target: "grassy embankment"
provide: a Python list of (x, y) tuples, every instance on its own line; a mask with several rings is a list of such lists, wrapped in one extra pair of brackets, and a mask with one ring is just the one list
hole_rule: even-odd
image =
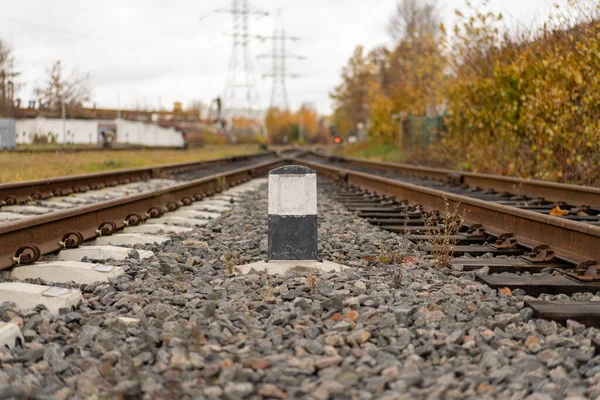
[(19, 153), (7, 153), (0, 152), (0, 183), (16, 182), (30, 180), (127, 168), (131, 168), (190, 161), (198, 161), (208, 159), (255, 153), (259, 151), (258, 145), (216, 146), (208, 146), (201, 148), (185, 150), (143, 150), (121, 151), (105, 151), (65, 153), (61, 152)]
[(397, 163), (405, 162), (409, 159), (407, 153), (401, 150), (393, 144), (380, 142), (363, 142), (350, 145), (346, 145), (342, 147), (332, 146), (327, 150), (337, 155), (346, 157), (365, 158), (380, 161), (396, 162)]

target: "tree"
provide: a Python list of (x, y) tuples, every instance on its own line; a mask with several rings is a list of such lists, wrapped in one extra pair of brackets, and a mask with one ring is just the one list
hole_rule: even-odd
[(399, 0), (396, 6), (396, 12), (390, 19), (388, 25), (388, 32), (393, 39), (397, 42), (405, 40), (412, 40), (428, 36), (435, 36), (439, 33), (441, 20), (436, 0), (429, 1), (417, 0)]
[(363, 46), (357, 46), (352, 56), (342, 71), (342, 81), (330, 94), (334, 104), (333, 122), (336, 126), (341, 134), (346, 136), (355, 130), (358, 123), (366, 121), (369, 117), (368, 101), (369, 89), (378, 81), (377, 65), (373, 65), (365, 54)]
[(302, 137), (304, 141), (308, 143), (313, 142), (315, 136), (317, 131), (318, 125), (318, 114), (316, 110), (309, 104), (303, 104), (295, 114), (294, 117), (297, 120), (299, 128), (299, 134), (300, 132), (300, 127), (302, 130)]
[(358, 123), (368, 123), (370, 136), (383, 140), (392, 140), (396, 135), (398, 123), (392, 116), (401, 112), (406, 112), (416, 115), (429, 115), (437, 113), (437, 107), (442, 101), (443, 90), (445, 81), (445, 60), (443, 51), (444, 37), (436, 4), (432, 1), (424, 3), (420, 0), (400, 0), (397, 6), (395, 14), (391, 19), (389, 30), (396, 42), (391, 49), (381, 46), (375, 48), (366, 54), (361, 46), (357, 47), (355, 52), (342, 72), (342, 82), (330, 95), (334, 103), (334, 111), (332, 121), (343, 135), (354, 132)]
[(292, 113), (288, 110), (281, 110), (275, 107), (272, 107), (268, 109), (265, 119), (265, 124), (270, 138), (273, 143), (282, 143), (291, 142), (293, 139), (292, 130), (291, 126), (293, 125), (294, 121)]
[(300, 139), (300, 127), (302, 127), (302, 139), (306, 142), (313, 142), (318, 128), (318, 115), (315, 109), (307, 104), (303, 104), (295, 113), (288, 110), (284, 110), (274, 107), (268, 109), (265, 119), (265, 123), (270, 139), (274, 143), (291, 143)]
[(36, 87), (34, 91), (40, 102), (53, 110), (60, 110), (62, 101), (64, 101), (66, 106), (70, 108), (78, 108), (83, 106), (83, 104), (91, 100), (91, 89), (89, 85), (90, 76), (89, 73), (85, 74), (81, 74), (77, 70), (73, 70), (69, 77), (65, 77), (66, 73), (60, 60), (56, 60), (47, 71), (47, 79), (45, 85)]
[(15, 61), (12, 48), (5, 42), (0, 39), (0, 116), (7, 116), (12, 115), (14, 104), (14, 97), (21, 85), (16, 81), (20, 73), (15, 71)]
[(192, 100), (187, 107), (187, 111), (193, 111), (197, 117), (201, 118), (203, 116), (202, 115), (206, 108), (205, 104), (200, 100)]
[(443, 31), (436, 1), (408, 0), (400, 0), (397, 5), (395, 14), (390, 20), (388, 30), (397, 43), (394, 49), (390, 52), (388, 61), (387, 80), (388, 85), (382, 88), (391, 99), (396, 110), (410, 112), (416, 115), (422, 115), (439, 103), (442, 90), (445, 65), (445, 60), (443, 56)]

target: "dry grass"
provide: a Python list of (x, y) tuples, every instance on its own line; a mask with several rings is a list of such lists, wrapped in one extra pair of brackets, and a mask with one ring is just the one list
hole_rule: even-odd
[(310, 287), (313, 292), (316, 290), (318, 282), (318, 279), (316, 275), (312, 274), (311, 274), (307, 276), (306, 281), (307, 285)]
[(224, 256), (225, 260), (225, 272), (226, 276), (231, 276), (242, 273), (241, 272), (241, 271), (237, 266), (240, 262), (240, 254), (241, 253), (237, 252), (235, 254), (231, 254)]
[(374, 140), (367, 141), (353, 144), (346, 144), (342, 146), (336, 145), (331, 145), (324, 148), (325, 150), (338, 156), (346, 157), (363, 158), (376, 161), (383, 161), (400, 163), (407, 161), (408, 155), (407, 151), (401, 150), (395, 143), (386, 143)]
[(276, 299), (274, 289), (272, 285), (269, 283), (268, 277), (269, 276), (265, 277), (265, 282), (263, 287), (262, 288), (260, 296), (263, 301), (269, 304), (274, 304), (276, 303)]
[(0, 183), (15, 182), (38, 179), (127, 168), (141, 167), (189, 161), (199, 161), (214, 158), (218, 158), (259, 152), (258, 145), (225, 145), (223, 146), (207, 146), (203, 148), (184, 150), (142, 150), (120, 151), (104, 151), (68, 153), (55, 152), (49, 153), (0, 153)]
[(429, 229), (426, 233), (431, 236), (427, 243), (431, 250), (430, 253), (436, 265), (440, 268), (450, 267), (453, 257), (454, 250), (456, 243), (456, 238), (465, 219), (459, 210), (460, 203), (455, 203), (453, 207), (445, 196), (444, 198), (445, 204), (445, 208), (441, 215), (436, 213), (423, 214), (422, 218)]

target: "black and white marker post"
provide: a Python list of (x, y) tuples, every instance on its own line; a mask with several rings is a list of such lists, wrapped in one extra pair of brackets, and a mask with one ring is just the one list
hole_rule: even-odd
[(317, 176), (315, 171), (304, 166), (290, 165), (275, 169), (269, 172), (268, 183), (268, 261), (244, 265), (239, 267), (242, 272), (248, 272), (252, 269), (259, 271), (263, 270), (275, 274), (288, 272), (293, 269), (308, 269), (320, 271), (338, 271), (344, 268), (342, 265), (326, 261), (318, 262), (317, 221)]
[(317, 235), (317, 189), (316, 172), (308, 167), (292, 165), (278, 168), (269, 172), (268, 189), (268, 261), (295, 260), (318, 260)]

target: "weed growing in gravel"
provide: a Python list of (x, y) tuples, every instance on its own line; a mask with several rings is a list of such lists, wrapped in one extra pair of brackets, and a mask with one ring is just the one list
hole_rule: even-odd
[(363, 257), (371, 266), (382, 267), (389, 278), (389, 283), (393, 288), (398, 289), (402, 287), (402, 281), (404, 270), (404, 264), (408, 262), (413, 262), (414, 258), (409, 255), (407, 251), (403, 249), (401, 252), (395, 252), (390, 248), (382, 248), (378, 257)]
[(414, 255), (405, 247), (404, 247), (399, 251), (394, 252), (391, 248), (387, 247), (380, 250), (380, 253), (376, 260), (378, 263), (385, 265), (389, 265), (406, 263), (406, 262), (410, 263), (415, 261)]
[(315, 274), (311, 274), (307, 276), (306, 281), (307, 285), (311, 288), (312, 291), (315, 291), (318, 283), (318, 279)]
[(408, 221), (409, 219), (408, 215), (405, 215), (403, 224), (404, 230), (401, 241), (400, 245), (400, 249), (395, 253), (391, 248), (387, 248), (380, 251), (380, 261), (385, 264), (392, 264), (411, 263), (415, 261), (414, 253), (411, 250), (409, 246), (409, 240)]
[(217, 179), (217, 185), (221, 192), (227, 189), (227, 183), (225, 177), (220, 177), (218, 178)]
[(239, 265), (239, 260), (240, 254), (239, 252), (232, 255), (226, 255), (225, 258), (225, 271), (227, 276), (231, 276), (236, 274), (241, 273), (241, 270), (236, 266)]
[(422, 218), (427, 228), (427, 234), (429, 238), (427, 242), (429, 249), (435, 263), (439, 268), (450, 267), (456, 243), (456, 238), (463, 223), (464, 219), (459, 210), (460, 203), (456, 203), (452, 206), (444, 195), (444, 210), (442, 214), (434, 213), (422, 213)]
[(178, 281), (182, 280), (183, 279), (183, 275), (181, 270), (182, 269), (177, 266), (172, 268), (172, 272), (173, 280)]
[(267, 276), (265, 279), (265, 284), (262, 289), (261, 298), (265, 303), (275, 304), (276, 300), (274, 293), (274, 289), (270, 284)]

